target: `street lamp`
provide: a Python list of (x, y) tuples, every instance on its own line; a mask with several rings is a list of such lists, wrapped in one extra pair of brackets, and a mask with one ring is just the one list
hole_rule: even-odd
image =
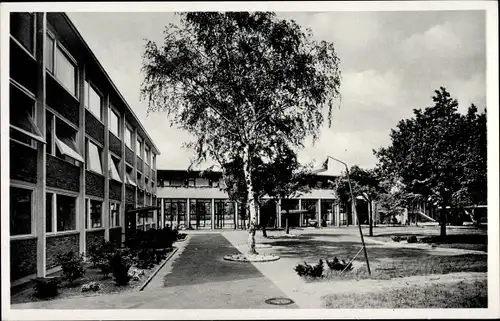
[(355, 200), (352, 189), (351, 182), (349, 176), (349, 172), (348, 165), (344, 162), (331, 156), (327, 155), (327, 158), (323, 164), (322, 168), (313, 172), (317, 173), (327, 171), (328, 167), (328, 160), (331, 159), (340, 163), (344, 165), (346, 170), (346, 174), (350, 192), (351, 200), (354, 204), (353, 209), (356, 219), (358, 223), (358, 226), (361, 239), (367, 266), (368, 272), (371, 276), (371, 272), (367, 253), (363, 235), (359, 218), (357, 212), (355, 204)]

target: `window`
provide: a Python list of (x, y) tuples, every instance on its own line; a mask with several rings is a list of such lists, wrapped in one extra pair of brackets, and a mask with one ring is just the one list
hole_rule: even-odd
[(121, 183), (122, 181), (120, 177), (117, 165), (117, 162), (119, 165), (119, 161), (114, 162), (116, 161), (115, 160), (112, 156), (108, 154), (109, 173), (109, 176), (110, 178), (120, 182)]
[(112, 202), (110, 202), (109, 205), (109, 221), (110, 227), (116, 227), (120, 226), (120, 204)]
[(192, 187), (196, 186), (195, 182), (195, 178), (188, 178), (187, 180), (186, 178), (185, 185), (186, 186)]
[(137, 184), (140, 189), (144, 189), (144, 184), (142, 179), (142, 175), (139, 173), (137, 173)]
[(150, 157), (151, 155), (150, 150), (147, 146), (145, 149), (145, 163), (148, 165), (150, 165)]
[(47, 34), (46, 38), (45, 59), (46, 67), (49, 71), (53, 73), (54, 71), (54, 58), (53, 60), (54, 54), (55, 43), (54, 39)]
[(100, 95), (88, 81), (86, 81), (85, 84), (85, 95), (84, 93), (85, 99), (85, 107), (100, 120), (102, 120), (102, 99)]
[(87, 199), (86, 199), (85, 226), (86, 229), (90, 229), (101, 228), (102, 226), (102, 202), (97, 200)]
[(35, 16), (33, 13), (25, 12), (13, 12), (10, 16), (10, 31), (11, 35), (31, 53), (34, 54), (34, 44)]
[(101, 151), (99, 147), (93, 143), (91, 141), (87, 140), (87, 161), (86, 163), (87, 169), (99, 174), (103, 174), (102, 168), (101, 157)]
[(33, 191), (29, 189), (14, 187), (10, 187), (10, 236), (24, 235), (28, 235), (32, 234), (32, 212), (33, 208), (32, 203)]
[(119, 132), (119, 115), (111, 108), (109, 108), (109, 129), (116, 137), (120, 137)]
[(72, 94), (76, 96), (76, 67), (62, 50), (59, 46), (56, 48), (55, 69), (55, 75), (57, 79), (61, 81), (61, 82)]
[(78, 148), (76, 142), (76, 130), (70, 126), (60, 119), (56, 117), (55, 125), (56, 129), (55, 131), (56, 135), (55, 139), (55, 143), (57, 147), (56, 156), (71, 162), (77, 161), (81, 163), (84, 163), (83, 157), (81, 156)]
[(11, 84), (10, 87), (10, 97), (9, 101), (10, 115), (10, 137), (15, 140), (31, 146), (32, 144), (32, 139), (42, 142), (45, 142), (41, 133), (35, 122), (34, 115), (34, 100), (27, 95), (15, 85)]
[(133, 186), (137, 186), (137, 185), (134, 178), (132, 174), (132, 168), (128, 166), (126, 168), (126, 183)]
[(69, 196), (63, 195), (56, 195), (56, 199), (57, 209), (56, 213), (57, 221), (57, 232), (65, 231), (69, 231), (76, 230), (76, 197)]
[(46, 193), (46, 233), (50, 233), (54, 231), (53, 222), (54, 222), (53, 218), (54, 212), (53, 200), (54, 194), (52, 193)]
[(125, 128), (125, 142), (126, 146), (132, 149), (132, 133), (131, 129), (127, 126)]
[(137, 156), (141, 157), (142, 143), (141, 139), (138, 135), (137, 139), (136, 150)]

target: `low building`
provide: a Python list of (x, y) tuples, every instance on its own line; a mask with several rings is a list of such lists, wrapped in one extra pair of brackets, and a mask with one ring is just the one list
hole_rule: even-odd
[[(120, 245), (125, 237), (126, 211), (156, 204), (156, 159), (159, 151), (134, 113), (66, 14), (62, 13), (10, 13), (10, 80), (9, 84), (10, 108), (10, 276), (13, 286), (36, 276), (43, 276), (57, 270), (56, 254), (71, 250), (84, 254), (90, 245), (104, 239)], [(154, 225), (154, 212), (145, 218)], [(129, 226), (135, 224), (135, 216), (129, 216)]]
[[(175, 226), (181, 228), (204, 229), (238, 229), (245, 228), (248, 223), (248, 215), (240, 203), (230, 200), (223, 187), (222, 172), (212, 172), (210, 179), (200, 171), (176, 170), (169, 170), (159, 169), (157, 175), (158, 180), (157, 199), (157, 205), (160, 209), (157, 221), (158, 226)], [(328, 225), (338, 226), (356, 224), (355, 220), (348, 207), (337, 200), (331, 183), (336, 177), (332, 176), (316, 175), (310, 182), (310, 192), (292, 199), (282, 200), (275, 200), (265, 197), (258, 210), (258, 223), (263, 222), (265, 216), (269, 227), (285, 227), (285, 209), (296, 210), (289, 217), (289, 225), (293, 227), (307, 226), (314, 221), (321, 225), (322, 219)]]

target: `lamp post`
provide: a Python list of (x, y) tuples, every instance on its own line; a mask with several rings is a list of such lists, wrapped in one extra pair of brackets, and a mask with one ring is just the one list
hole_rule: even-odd
[(326, 171), (328, 168), (328, 159), (331, 159), (340, 163), (343, 164), (346, 170), (346, 174), (348, 182), (351, 199), (354, 205), (353, 208), (354, 213), (356, 217), (356, 221), (357, 221), (363, 249), (369, 275), (371, 275), (371, 273), (368, 256), (367, 253), (363, 235), (359, 218), (356, 210), (354, 194), (353, 195), (352, 187), (349, 176), (349, 172), (348, 165), (344, 162), (331, 156), (327, 155), (327, 158), (323, 164), (323, 168), (315, 171), (316, 173)]

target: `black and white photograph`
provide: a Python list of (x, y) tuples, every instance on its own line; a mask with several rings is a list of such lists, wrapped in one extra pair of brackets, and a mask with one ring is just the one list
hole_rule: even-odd
[(215, 2), (1, 3), (1, 9), (2, 320), (167, 319), (313, 319), (398, 317), (403, 318), (500, 318), (499, 296), (498, 7), (494, 1)]

